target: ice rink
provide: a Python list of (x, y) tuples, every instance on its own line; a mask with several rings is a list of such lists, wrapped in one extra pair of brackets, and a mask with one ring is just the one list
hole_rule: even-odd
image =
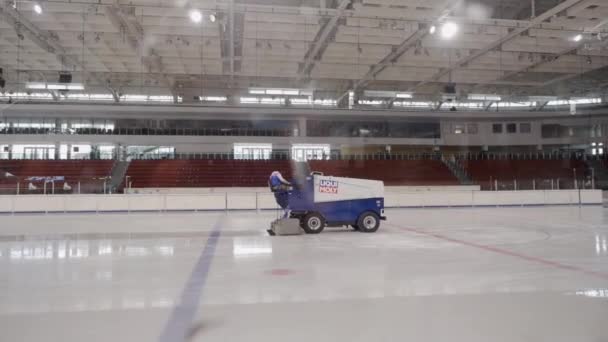
[(255, 341), (324, 341), (608, 341), (608, 209), (597, 207), (561, 207), (387, 210), (388, 219), (376, 234), (366, 234), (347, 229), (327, 229), (321, 234), (271, 238), (265, 232), (275, 212), (241, 212), (217, 213), (0, 216), (0, 341), (32, 342)]

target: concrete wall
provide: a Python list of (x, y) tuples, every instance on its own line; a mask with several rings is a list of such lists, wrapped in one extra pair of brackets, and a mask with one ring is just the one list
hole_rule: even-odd
[[(272, 193), (264, 192), (255, 192), (180, 194), (81, 195), (22, 195), (0, 196), (0, 213), (55, 213), (78, 212), (140, 212), (230, 210), (277, 209)], [(602, 204), (602, 190), (557, 190), (535, 191), (478, 191), (456, 190), (454, 191), (431, 191), (387, 192), (385, 196), (385, 206), (390, 208), (409, 207), (452, 207), (497, 206), (554, 205)]]

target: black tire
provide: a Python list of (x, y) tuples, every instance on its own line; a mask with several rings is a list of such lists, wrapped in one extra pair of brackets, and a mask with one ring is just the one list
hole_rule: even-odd
[(307, 234), (316, 234), (320, 233), (324, 230), (325, 224), (325, 220), (323, 216), (317, 213), (309, 213), (303, 218), (302, 223), (302, 227)]
[(358, 218), (357, 223), (358, 228), (359, 226), (359, 231), (367, 233), (371, 233), (375, 232), (379, 229), (380, 223), (380, 219), (378, 215), (373, 212), (365, 212)]
[(351, 226), (354, 230), (358, 231), (359, 229), (358, 225), (354, 224), (356, 225), (351, 225)]

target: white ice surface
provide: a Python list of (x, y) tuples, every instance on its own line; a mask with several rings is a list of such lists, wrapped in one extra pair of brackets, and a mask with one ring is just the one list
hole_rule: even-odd
[(601, 207), (545, 207), (537, 208), (433, 209), (387, 210), (388, 219), (376, 234), (358, 233), (348, 229), (328, 229), (321, 234), (270, 238), (265, 232), (275, 212), (248, 212), (177, 214), (0, 216), (0, 341), (30, 342), (118, 342), (157, 341), (206, 243), (213, 226), (220, 222), (221, 233), (204, 286), (195, 320), (185, 323), (193, 328), (191, 341), (316, 341), (608, 341), (608, 210)]

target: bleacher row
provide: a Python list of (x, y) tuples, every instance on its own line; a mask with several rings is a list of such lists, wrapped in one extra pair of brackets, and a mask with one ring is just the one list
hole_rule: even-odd
[(290, 161), (282, 160), (210, 160), (136, 160), (131, 162), (127, 172), (132, 187), (142, 188), (151, 187), (255, 187), (266, 186), (268, 177), (272, 171), (277, 170), (286, 175), (292, 174)]
[[(288, 178), (292, 177), (293, 170), (291, 161), (285, 160), (224, 160), (209, 159), (205, 160), (136, 160), (131, 162), (126, 173), (132, 186), (138, 188), (159, 187), (266, 187), (268, 175), (276, 169)], [(461, 183), (442, 161), (430, 159), (414, 160), (316, 160), (308, 162), (310, 170), (322, 172), (327, 175), (383, 180), (386, 185), (457, 185)], [(564, 159), (562, 160), (465, 160), (459, 161), (461, 167), (465, 169), (473, 182), (487, 188), (493, 180), (526, 182), (559, 179), (572, 181), (574, 168), (579, 178), (584, 177), (586, 170), (585, 161)], [(99, 188), (103, 178), (110, 176), (114, 161), (102, 160), (73, 160), (67, 161), (43, 160), (0, 160), (0, 190), (4, 187), (14, 187), (16, 180), (27, 183), (28, 177), (63, 177), (72, 186), (80, 182), (83, 192), (91, 188)], [(57, 182), (55, 188), (60, 188), (63, 182)], [(15, 177), (2, 176), (7, 172)]]
[(341, 160), (323, 161), (315, 160), (309, 162), (311, 170), (323, 172), (326, 175), (330, 175), (357, 178), (363, 178), (380, 180), (384, 181), (385, 185), (459, 185), (459, 181), (445, 165), (440, 160)]
[[(31, 180), (32, 177), (45, 178), (61, 177), (65, 180), (52, 182), (57, 194), (63, 192), (64, 184), (67, 184), (66, 188), (70, 188), (75, 189), (80, 183), (80, 190), (85, 193), (98, 192), (103, 192), (103, 178), (108, 177), (111, 173), (114, 162), (110, 160), (0, 160), (0, 193), (15, 193), (16, 183), (20, 183), (21, 189), (24, 192), (42, 193), (43, 191), (45, 180), (40, 179), (36, 180)], [(38, 190), (28, 190), (27, 185), (32, 183)], [(50, 192), (51, 185), (47, 183)]]
[(548, 189), (552, 188), (551, 183), (551, 179), (556, 183), (552, 186), (558, 187), (557, 182), (560, 182), (562, 188), (574, 188), (573, 180), (575, 176), (579, 180), (584, 179), (587, 174), (587, 168), (585, 162), (581, 160), (566, 159), (550, 160), (464, 160), (460, 162), (470, 177), (473, 183), (481, 185), (482, 189), (495, 189), (495, 182), (499, 182), (508, 184), (510, 188), (514, 182), (518, 182), (518, 188), (530, 189), (535, 188), (543, 188)]

